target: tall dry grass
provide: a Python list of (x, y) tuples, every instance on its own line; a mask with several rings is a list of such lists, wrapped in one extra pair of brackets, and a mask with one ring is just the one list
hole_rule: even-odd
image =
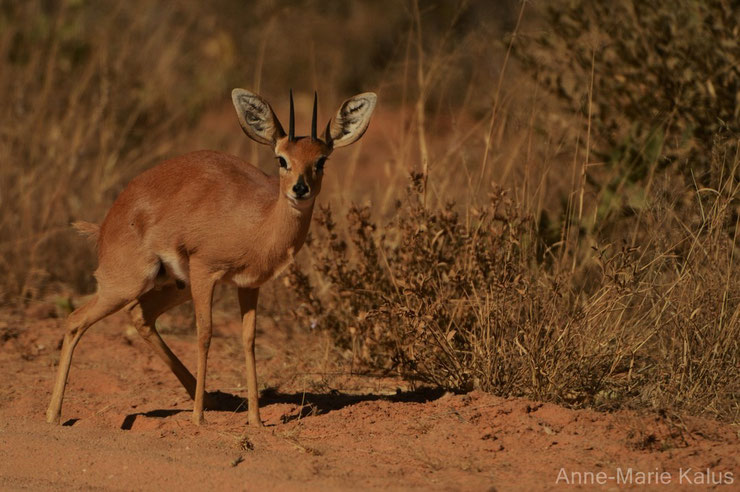
[(170, 8), (150, 2), (104, 3), (28, 1), (4, 3), (0, 16), (0, 91), (0, 111), (5, 115), (0, 140), (0, 200), (2, 204), (0, 223), (0, 299), (37, 298), (58, 282), (90, 288), (89, 273), (94, 265), (91, 253), (69, 228), (70, 221), (77, 219), (99, 221), (127, 180), (173, 151), (191, 120), (220, 87), (218, 79), (209, 86), (200, 86), (196, 71), (216, 63), (194, 50), (188, 35), (198, 13), (191, 8)]
[[(404, 73), (417, 73), (416, 82), (403, 91), (417, 96), (414, 111), (407, 115), (406, 133), (398, 139), (409, 143), (415, 170), (396, 203), (380, 216), (367, 206), (353, 206), (345, 217), (322, 208), (305, 255), (309, 268), (295, 268), (287, 284), (297, 293), (299, 306), (294, 315), (305, 325), (330, 329), (350, 366), (358, 370), (384, 369), (411, 379), (461, 390), (479, 388), (505, 395), (524, 395), (571, 405), (609, 409), (626, 406), (687, 411), (738, 421), (740, 386), (740, 300), (736, 257), (740, 145), (729, 124), (708, 143), (700, 133), (691, 147), (706, 149), (702, 159), (657, 167), (661, 154), (652, 155), (651, 173), (635, 174), (628, 160), (617, 166), (600, 161), (620, 134), (604, 134), (603, 105), (608, 103), (610, 68), (594, 55), (583, 62), (582, 82), (566, 96), (581, 101), (575, 112), (561, 109), (559, 92), (540, 85), (543, 66), (533, 67), (533, 80), (503, 71), (488, 81), (487, 107), (467, 126), (442, 130), (433, 126), (455, 114), (430, 120), (428, 108), (437, 97), (457, 88), (440, 79), (434, 95), (427, 93), (437, 68), (456, 59), (456, 50), (465, 43), (436, 52), (425, 49), (421, 16), (414, 2)], [(499, 47), (499, 64), (505, 69), (511, 48), (521, 35), (519, 20)], [(635, 107), (614, 105), (615, 121), (628, 121)], [(593, 42), (586, 36), (571, 52), (557, 52), (559, 57), (576, 56)], [(703, 170), (701, 186), (683, 169), (684, 164)], [(624, 189), (644, 191), (636, 196), (612, 196)], [(683, 105), (681, 126), (692, 120)], [(673, 150), (672, 142), (660, 142), (657, 147)], [(597, 13), (588, 18), (592, 24), (601, 20)], [(490, 181), (509, 184), (505, 191)], [(733, 111), (734, 99), (723, 110)]]
[[(227, 98), (231, 86), (251, 87), (267, 95), (280, 115), (288, 108), (279, 96), (296, 87), (299, 125), (306, 120), (311, 90), (319, 88), (322, 110), (333, 108), (350, 93), (376, 89), (381, 99), (370, 130), (353, 150), (330, 160), (312, 234), (290, 275), (264, 289), (267, 312), (305, 329), (327, 329), (351, 371), (393, 371), (409, 379), (461, 390), (470, 388), (604, 409), (628, 406), (680, 410), (738, 421), (740, 367), (737, 245), (739, 148), (728, 124), (708, 140), (698, 132), (692, 149), (704, 148), (701, 181), (683, 171), (693, 160), (658, 166), (675, 126), (649, 145), (648, 173), (632, 173), (627, 151), (617, 166), (603, 160), (619, 142), (635, 143), (643, 133), (614, 134), (613, 121), (632, 122), (636, 105), (615, 106), (606, 118), (610, 89), (621, 94), (630, 87), (603, 82), (622, 68), (595, 51), (592, 37), (566, 31), (571, 44), (552, 44), (551, 58), (537, 58), (548, 45), (534, 45), (532, 33), (551, 32), (565, 17), (550, 18), (526, 2), (376, 2), (341, 4), (258, 1), (247, 12), (238, 1), (220, 0), (214, 4), (131, 2), (30, 2), (0, 8), (0, 109), (10, 116), (0, 131), (0, 287), (5, 303), (24, 303), (61, 289), (92, 290), (93, 252), (66, 227), (72, 219), (100, 220), (121, 188), (134, 175), (165, 157), (202, 145), (250, 156), (271, 173), (269, 151), (252, 146), (240, 133)], [(583, 24), (617, 44), (622, 37), (592, 8)], [(560, 68), (568, 77), (567, 105), (548, 77)], [(563, 58), (574, 62), (553, 66), (549, 62)]]
[[(341, 227), (328, 207), (321, 210), (307, 248), (311, 269), (294, 268), (287, 284), (296, 293), (299, 307), (294, 313), (303, 324), (328, 328), (344, 351), (346, 362), (359, 370), (370, 368), (389, 370), (408, 378), (459, 390), (477, 388), (505, 395), (522, 395), (572, 405), (611, 409), (625, 405), (705, 413), (736, 421), (738, 417), (740, 350), (740, 271), (735, 254), (737, 238), (727, 235), (733, 205), (740, 195), (738, 183), (730, 177), (716, 189), (694, 190), (693, 195), (701, 204), (691, 214), (675, 215), (673, 203), (655, 204), (646, 215), (644, 241), (633, 247), (624, 239), (597, 243), (590, 262), (564, 268), (553, 251), (543, 251), (535, 219), (500, 189), (490, 189), (488, 202), (474, 208), (422, 206), (423, 178), (419, 174), (392, 220), (375, 221), (366, 207), (352, 207)], [(740, 165), (739, 148), (734, 151), (734, 168)]]

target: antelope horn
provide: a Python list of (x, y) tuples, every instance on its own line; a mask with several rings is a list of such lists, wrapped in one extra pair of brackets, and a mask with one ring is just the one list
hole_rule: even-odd
[(290, 90), (290, 106), (289, 129), (289, 141), (295, 141), (295, 121), (294, 106), (292, 88)]
[(312, 118), (311, 131), (311, 140), (316, 142), (317, 138), (317, 92), (315, 91), (314, 103), (313, 108)]

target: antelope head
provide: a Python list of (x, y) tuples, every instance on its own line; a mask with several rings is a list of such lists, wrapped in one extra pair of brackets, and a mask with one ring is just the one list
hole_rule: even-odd
[(270, 105), (260, 96), (249, 91), (237, 88), (232, 91), (232, 99), (242, 128), (249, 137), (259, 143), (269, 145), (273, 148), (279, 167), (281, 197), (285, 197), (294, 207), (300, 209), (309, 208), (320, 191), (324, 168), (327, 159), (334, 149), (352, 144), (362, 136), (367, 128), (377, 100), (376, 94), (369, 92), (353, 96), (342, 103), (336, 114), (327, 124), (322, 139), (317, 135), (317, 97), (315, 93), (310, 137), (295, 136), (295, 119), (292, 89), (290, 93), (290, 113), (288, 134), (287, 135)]

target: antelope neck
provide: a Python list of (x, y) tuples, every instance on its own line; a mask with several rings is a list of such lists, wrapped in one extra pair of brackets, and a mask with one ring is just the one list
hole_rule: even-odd
[(315, 196), (299, 206), (294, 205), (289, 198), (280, 193), (278, 198), (271, 212), (267, 217), (265, 223), (268, 229), (272, 230), (276, 241), (284, 245), (286, 249), (289, 248), (296, 252), (301, 248), (305, 240), (310, 224), (315, 201)]

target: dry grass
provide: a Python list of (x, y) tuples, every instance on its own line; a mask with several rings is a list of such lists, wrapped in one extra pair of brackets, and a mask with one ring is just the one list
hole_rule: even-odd
[[(731, 124), (712, 134), (685, 134), (694, 153), (674, 153), (678, 126), (665, 126), (661, 141), (628, 141), (646, 156), (646, 172), (635, 172), (627, 151), (615, 144), (646, 133), (615, 134), (614, 122), (636, 122), (633, 104), (616, 116), (604, 112), (610, 89), (622, 95), (627, 88), (603, 83), (617, 69), (593, 48), (593, 37), (569, 35), (573, 51), (554, 43), (552, 60), (567, 58), (575, 62), (551, 68), (521, 54), (527, 34), (564, 21), (541, 16), (527, 4), (376, 2), (334, 6), (309, 1), (296, 6), (264, 0), (247, 15), (236, 1), (220, 0), (217, 9), (186, 1), (175, 6), (141, 1), (113, 3), (51, 2), (0, 3), (0, 107), (8, 117), (0, 133), (0, 299), (18, 305), (64, 289), (92, 290), (93, 257), (89, 247), (66, 226), (75, 219), (99, 221), (128, 179), (164, 157), (184, 151), (196, 139), (201, 144), (257, 157), (266, 155), (245, 143), (233, 118), (233, 133), (205, 123), (218, 120), (232, 85), (259, 88), (272, 100), (297, 85), (300, 123), (301, 95), (318, 86), (326, 110), (354, 91), (377, 90), (381, 99), (373, 125), (359, 147), (329, 163), (322, 206), (307, 245), (290, 275), (263, 290), (269, 315), (294, 318), (296, 327), (327, 329), (355, 370), (392, 370), (410, 379), (462, 390), (470, 388), (605, 409), (628, 406), (682, 410), (738, 422), (740, 387), (740, 274), (736, 257), (740, 150)], [(558, 69), (571, 73), (566, 105), (547, 75)], [(703, 149), (699, 182), (685, 168), (698, 149)], [(613, 150), (623, 152), (617, 166), (600, 161)], [(690, 127), (692, 104), (680, 105), (682, 121)], [(731, 88), (734, 80), (724, 71), (718, 81)]]
[(730, 204), (738, 199), (738, 184), (730, 179), (721, 189), (701, 191), (712, 196), (703, 215), (677, 218), (670, 207), (653, 209), (647, 218), (645, 243), (634, 247), (623, 241), (598, 246), (591, 261), (572, 270), (546, 260), (534, 221), (515, 203), (507, 202), (502, 190), (494, 189), (487, 204), (464, 210), (464, 216), (452, 205), (434, 210), (421, 206), (420, 176), (404, 202), (399, 202), (396, 217), (379, 227), (366, 208), (352, 207), (343, 228), (337, 225), (328, 207), (321, 211), (307, 249), (313, 269), (294, 269), (287, 285), (296, 291), (300, 307), (295, 313), (303, 324), (329, 328), (351, 364), (361, 370), (370, 367), (395, 371), (406, 377), (459, 390), (477, 388), (505, 395), (520, 395), (572, 405), (611, 409), (624, 405), (707, 413), (732, 420), (738, 419), (740, 307), (740, 271), (734, 258), (736, 238), (726, 236)]
[[(218, 86), (196, 90), (197, 81), (184, 88), (177, 79), (191, 76), (197, 62), (208, 66), (209, 59), (182, 61), (191, 47), (185, 29), (195, 14), (192, 9), (168, 10), (146, 2), (136, 2), (124, 8), (119, 4), (88, 6), (73, 2), (29, 2), (5, 4), (0, 16), (0, 54), (2, 70), (0, 109), (6, 117), (0, 140), (0, 198), (3, 212), (0, 216), (0, 297), (36, 298), (58, 281), (90, 288), (89, 273), (93, 265), (90, 252), (67, 225), (74, 219), (99, 220), (127, 180), (172, 152), (190, 118)], [(142, 53), (157, 53), (149, 58)]]

